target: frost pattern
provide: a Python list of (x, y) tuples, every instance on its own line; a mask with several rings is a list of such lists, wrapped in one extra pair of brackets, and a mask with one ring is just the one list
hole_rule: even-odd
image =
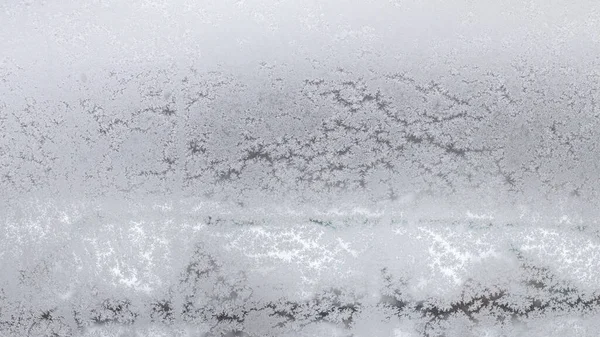
[(94, 2), (66, 5), (37, 1), (0, 5), (0, 51), (0, 114), (0, 336), (592, 336), (600, 327), (600, 242), (598, 202), (599, 73), (596, 4), (560, 8), (537, 1), (516, 10), (507, 5), (441, 4), (434, 1), (372, 1), (351, 5), (345, 2), (223, 1), (200, 4), (179, 0), (168, 4), (158, 1)]

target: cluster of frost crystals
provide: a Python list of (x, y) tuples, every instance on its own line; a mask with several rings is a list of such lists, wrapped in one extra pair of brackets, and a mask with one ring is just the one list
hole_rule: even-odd
[(262, 210), (195, 201), (166, 203), (148, 200), (124, 205), (106, 201), (61, 203), (39, 201), (8, 210), (3, 218), (2, 246), (3, 272), (0, 277), (2, 302), (0, 329), (7, 336), (327, 336), (481, 336), (544, 336), (583, 335), (598, 328), (600, 232), (571, 226), (557, 227), (492, 223), (476, 219), (452, 221), (414, 220), (401, 215), (388, 217), (362, 212), (278, 211), (265, 215)]
[[(337, 203), (393, 205), (407, 201), (442, 203), (441, 207), (462, 212), (512, 212), (516, 209), (572, 217), (585, 214), (597, 198), (598, 182), (596, 178), (598, 155), (595, 132), (598, 127), (595, 81), (590, 75), (590, 68), (569, 71), (537, 70), (536, 65), (516, 60), (503, 69), (467, 68), (457, 75), (450, 70), (424, 71), (400, 65), (392, 72), (382, 69), (359, 70), (312, 65), (313, 70), (297, 74), (286, 64), (268, 66), (261, 63), (243, 70), (239, 78), (232, 70), (200, 71), (192, 66), (179, 68), (133, 69), (117, 72), (102, 69), (68, 81), (80, 92), (58, 97), (30, 97), (2, 103), (2, 140), (3, 158), (1, 170), (5, 199), (27, 195), (58, 195), (66, 197), (148, 196), (196, 197), (253, 206), (269, 203)], [(560, 99), (546, 97), (547, 81), (562, 89)], [(585, 103), (575, 104), (578, 94)]]
[(597, 3), (563, 6), (532, 0), (527, 5), (405, 0), (352, 2), (343, 0), (272, 1), (107, 0), (66, 3), (33, 0), (0, 4), (0, 190), (0, 336), (525, 336), (591, 336), (600, 330), (600, 235), (598, 203), (600, 199), (600, 72)]

